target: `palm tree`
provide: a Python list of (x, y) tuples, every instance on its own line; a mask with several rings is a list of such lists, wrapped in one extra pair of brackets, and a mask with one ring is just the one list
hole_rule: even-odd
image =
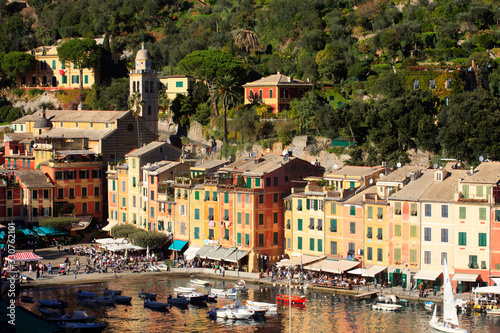
[(245, 29), (240, 29), (238, 33), (234, 36), (234, 43), (236, 47), (243, 50), (248, 54), (250, 50), (256, 49), (259, 45), (259, 40), (257, 36), (253, 31)]
[(129, 97), (128, 102), (129, 109), (131, 110), (133, 114), (136, 119), (136, 123), (138, 138), (138, 147), (142, 147), (142, 137), (140, 132), (139, 123), (139, 119), (141, 112), (142, 108), (144, 107), (145, 103), (142, 99), (141, 93), (138, 91), (136, 91)]
[(239, 101), (241, 94), (237, 89), (239, 85), (235, 79), (231, 75), (226, 75), (216, 79), (216, 82), (213, 88), (214, 90), (213, 99), (214, 97), (214, 102), (222, 102), (223, 112), (224, 134), (224, 144), (226, 145), (228, 141), (227, 134), (227, 108), (235, 104)]

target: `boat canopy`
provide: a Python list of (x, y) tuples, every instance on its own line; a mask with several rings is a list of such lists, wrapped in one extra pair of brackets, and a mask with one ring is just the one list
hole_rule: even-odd
[(478, 287), (473, 290), (474, 293), (485, 293), (500, 294), (500, 278), (492, 278), (492, 279), (496, 285), (494, 286), (492, 286)]

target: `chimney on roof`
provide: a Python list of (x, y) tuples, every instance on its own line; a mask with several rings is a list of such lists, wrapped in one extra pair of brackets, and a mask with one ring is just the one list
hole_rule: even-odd
[(310, 83), (310, 78), (307, 78), (307, 83)]
[(82, 102), (80, 101), (79, 105), (78, 106), (78, 110), (84, 110), (84, 107)]
[(288, 77), (288, 82), (292, 82), (292, 78), (290, 77)]
[(277, 75), (280, 75), (280, 71), (277, 71)]
[(474, 167), (471, 166), (470, 169), (470, 174), (473, 175), (474, 173)]

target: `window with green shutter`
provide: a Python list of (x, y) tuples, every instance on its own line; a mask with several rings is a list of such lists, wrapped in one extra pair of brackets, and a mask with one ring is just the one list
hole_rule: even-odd
[(52, 69), (56, 69), (56, 60), (52, 60)]
[(378, 208), (377, 218), (379, 219), (383, 219), (383, 208)]
[(297, 227), (298, 231), (302, 231), (303, 229), (303, 221), (302, 219), (298, 219), (298, 225)]
[(279, 213), (275, 212), (273, 214), (273, 222), (274, 224), (278, 223), (278, 214)]
[(467, 233), (465, 232), (459, 232), (459, 245), (465, 246), (466, 244), (467, 246)]
[(279, 245), (279, 236), (278, 232), (274, 232), (273, 235), (273, 245)]
[(306, 199), (306, 210), (310, 210), (310, 200), (308, 199)]
[(336, 203), (331, 203), (331, 213), (332, 215), (336, 215)]
[(486, 220), (486, 208), (482, 207), (480, 207), (479, 210), (479, 216), (480, 220)]
[(310, 251), (314, 251), (315, 245), (315, 240), (314, 238), (310, 238)]
[(373, 207), (368, 207), (367, 210), (367, 216), (368, 218), (372, 218), (373, 216)]
[(417, 226), (410, 226), (410, 237), (417, 237)]
[(298, 250), (302, 250), (302, 237), (298, 237), (297, 242), (297, 248)]
[(242, 236), (241, 238), (241, 233), (237, 233), (237, 245), (241, 245), (241, 240)]
[(194, 209), (194, 218), (195, 220), (199, 220), (200, 218), (200, 210), (198, 209)]
[(250, 240), (250, 236), (249, 234), (245, 234), (245, 246), (249, 246)]
[(479, 233), (478, 236), (478, 245), (481, 246), (487, 246), (487, 234), (485, 233)]
[(298, 199), (297, 209), (298, 211), (302, 211), (302, 199)]
[(239, 212), (237, 214), (237, 223), (240, 224), (242, 223), (242, 214), (243, 213)]
[(260, 178), (256, 178), (255, 181), (255, 187), (260, 187), (261, 185), (261, 180)]
[(318, 209), (318, 200), (315, 199), (314, 202), (314, 210), (317, 211)]
[(227, 204), (229, 203), (229, 195), (228, 193), (224, 193), (224, 203)]
[(259, 247), (263, 247), (264, 245), (264, 234), (258, 234), (258, 237)]
[(322, 239), (318, 239), (317, 242), (317, 251), (321, 252), (323, 251), (322, 248)]
[(199, 227), (195, 227), (194, 230), (194, 238), (196, 239), (200, 239), (200, 230), (199, 232), (200, 228)]
[(333, 232), (337, 232), (337, 219), (330, 219), (330, 231)]
[(377, 249), (377, 261), (381, 262), (382, 260), (383, 262), (383, 249), (379, 249), (381, 248)]
[(399, 248), (395, 248), (394, 251), (394, 261), (399, 262), (401, 262), (401, 249)]
[(355, 222), (350, 222), (350, 232), (351, 234), (355, 234), (356, 232), (356, 226)]
[(467, 199), (469, 198), (469, 187), (468, 185), (464, 185), (462, 188), (462, 193), (464, 198)]
[(401, 236), (401, 225), (397, 224), (395, 225), (394, 234), (396, 236)]
[(479, 197), (483, 197), (483, 186), (476, 186), (476, 196)]
[(356, 214), (356, 207), (354, 206), (350, 206), (350, 214), (351, 216), (355, 216)]
[(210, 200), (210, 191), (205, 191), (205, 199), (203, 200), (208, 201)]
[(367, 227), (367, 238), (371, 239), (373, 236), (373, 231), (372, 227)]
[(459, 218), (462, 219), (466, 219), (466, 207), (459, 207)]
[(229, 229), (225, 228), (227, 229), (224, 229), (224, 238), (225, 240), (229, 240)]
[(88, 84), (88, 75), (85, 75), (84, 78), (84, 83), (87, 84)]
[(214, 191), (212, 194), (212, 199), (213, 201), (217, 201), (217, 197), (218, 197), (217, 191)]
[(416, 263), (417, 261), (417, 250), (410, 250), (410, 262), (412, 263)]
[(195, 191), (195, 200), (199, 200), (200, 195), (199, 197), (199, 191)]
[(245, 213), (245, 223), (246, 225), (250, 225), (250, 215), (249, 213)]
[(500, 210), (495, 210), (495, 222), (500, 222)]
[(122, 222), (126, 222), (126, 213), (122, 213)]
[(373, 256), (372, 250), (373, 251), (372, 247), (368, 247), (367, 250), (367, 260), (372, 260)]
[(251, 183), (252, 179), (251, 178), (247, 178), (246, 181), (246, 186), (247, 188), (251, 188)]
[(116, 182), (114, 179), (112, 182), (112, 190), (115, 191), (116, 191)]

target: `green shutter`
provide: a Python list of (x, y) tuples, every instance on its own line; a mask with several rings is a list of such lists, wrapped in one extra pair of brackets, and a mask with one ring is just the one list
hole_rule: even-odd
[(297, 242), (297, 248), (298, 250), (302, 250), (302, 237), (298, 237)]
[(255, 181), (255, 187), (260, 187), (261, 185), (261, 180), (260, 178), (256, 178)]
[(249, 234), (245, 234), (245, 246), (249, 246), (250, 235)]
[(412, 263), (416, 263), (417, 261), (417, 251), (415, 250), (410, 250), (410, 262)]
[(210, 191), (205, 191), (205, 201), (209, 201), (210, 199)]
[(314, 238), (310, 238), (310, 251), (314, 251), (315, 245), (314, 247), (315, 243), (315, 239)]
[(246, 184), (247, 188), (251, 188), (251, 183), (252, 179), (251, 178), (247, 178), (246, 180)]
[(356, 214), (356, 207), (354, 206), (350, 206), (350, 214), (351, 216), (355, 216)]
[(199, 200), (199, 191), (195, 191), (195, 200)]
[(310, 208), (310, 200), (308, 199), (306, 199), (306, 210), (309, 210)]
[(482, 207), (480, 207), (479, 210), (479, 216), (480, 220), (486, 220), (486, 208)]
[(250, 224), (250, 215), (251, 214), (247, 213), (245, 215), (245, 224), (248, 225)]
[(298, 199), (297, 209), (298, 211), (302, 211), (302, 199)]
[(368, 247), (367, 250), (367, 260), (372, 260), (373, 256), (372, 249), (372, 247)]
[(317, 242), (317, 250), (318, 252), (322, 252), (323, 251), (322, 248), (322, 239), (318, 239)]
[(463, 188), (462, 193), (464, 198), (467, 199), (469, 198), (469, 187), (468, 185), (464, 185)]
[(240, 224), (242, 223), (242, 214), (243, 213), (239, 212), (237, 214), (237, 223)]
[(333, 232), (337, 232), (337, 219), (330, 219), (330, 231)]
[(194, 237), (195, 239), (199, 239), (200, 237), (199, 227), (195, 227), (194, 230)]
[(350, 222), (350, 232), (351, 234), (355, 234), (356, 232), (355, 222)]
[(417, 237), (417, 226), (410, 226), (410, 237)]
[(401, 225), (395, 225), (394, 234), (396, 236), (401, 236)]
[(401, 249), (397, 248), (395, 249), (394, 250), (394, 259), (396, 262), (400, 262), (401, 260)]
[(88, 75), (85, 75), (84, 78), (84, 83), (87, 84), (88, 84)]
[(298, 219), (298, 228), (297, 226), (298, 231), (302, 231), (303, 229), (303, 221), (302, 219)]
[(479, 197), (483, 197), (483, 186), (476, 186), (476, 196)]
[(331, 206), (331, 214), (334, 215), (336, 214), (336, 203), (332, 203)]
[(241, 233), (237, 233), (237, 245), (241, 245)]
[(466, 207), (459, 207), (459, 218), (462, 219), (466, 219)]
[(479, 240), (478, 245), (481, 246), (487, 246), (487, 234), (485, 233), (479, 233), (479, 238), (478, 236)]
[(377, 218), (379, 219), (383, 219), (383, 208), (378, 208)]
[(199, 220), (200, 218), (200, 210), (198, 209), (194, 209), (194, 218), (195, 220)]
[(224, 193), (224, 203), (227, 203), (225, 204), (229, 203), (229, 194), (228, 193)]
[(467, 233), (465, 232), (459, 232), (459, 245), (466, 246), (467, 244)]
[(224, 239), (229, 240), (229, 229), (225, 228), (227, 229), (224, 229)]
[(314, 210), (317, 211), (318, 209), (318, 200), (314, 200)]
[(213, 191), (212, 194), (212, 199), (213, 201), (217, 201), (217, 191)]

